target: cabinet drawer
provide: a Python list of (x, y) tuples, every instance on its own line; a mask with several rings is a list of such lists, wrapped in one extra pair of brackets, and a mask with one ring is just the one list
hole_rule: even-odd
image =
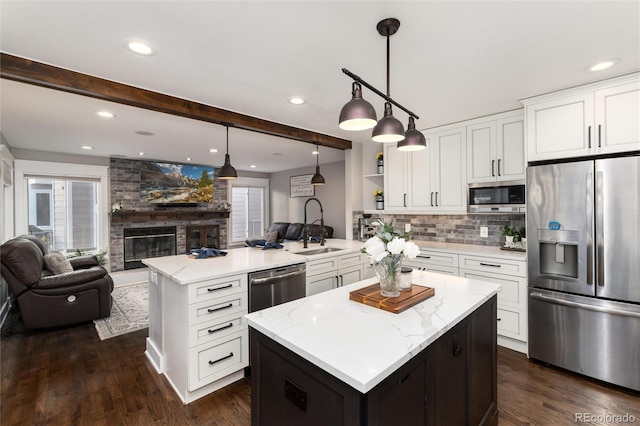
[(247, 291), (233, 295), (202, 302), (196, 304), (190, 305), (188, 309), (189, 315), (189, 326), (195, 325), (226, 316), (234, 314), (246, 314), (248, 311), (248, 295)]
[(188, 303), (190, 304), (213, 299), (240, 292), (247, 292), (247, 286), (248, 278), (246, 273), (237, 275), (190, 284), (188, 288)]
[(526, 277), (526, 263), (525, 261), (501, 259), (497, 258), (464, 255), (460, 255), (460, 268), (470, 269), (480, 271), (485, 271), (494, 273)]
[(330, 272), (336, 272), (338, 268), (338, 256), (333, 256), (308, 262), (306, 266), (307, 270), (306, 275), (311, 276), (323, 273)]
[(416, 259), (416, 261), (429, 263), (427, 264), (440, 265), (454, 267), (458, 267), (459, 259), (458, 254), (452, 253), (447, 253), (432, 251), (421, 249), (419, 254)]
[(366, 261), (366, 254), (363, 260), (363, 254), (359, 252), (352, 253), (343, 255), (338, 257), (337, 267), (339, 269), (352, 266), (359, 265)]
[(244, 310), (243, 312), (236, 314), (218, 318), (204, 323), (189, 327), (189, 348), (193, 347), (213, 341), (228, 336), (237, 332), (247, 330), (247, 323), (242, 321), (242, 317), (245, 313)]
[(526, 278), (498, 274), (487, 272), (479, 272), (462, 269), (460, 271), (460, 276), (465, 278), (481, 280), (500, 284), (502, 287), (498, 293), (498, 303), (501, 305), (509, 305), (514, 307), (523, 309), (526, 305)]
[(226, 338), (214, 340), (210, 345), (201, 345), (189, 350), (189, 391), (192, 391), (240, 370), (248, 365), (248, 335), (247, 331), (242, 331), (231, 335)]
[(516, 339), (526, 341), (525, 325), (521, 319), (521, 313), (498, 308), (497, 311), (497, 331), (499, 335)]

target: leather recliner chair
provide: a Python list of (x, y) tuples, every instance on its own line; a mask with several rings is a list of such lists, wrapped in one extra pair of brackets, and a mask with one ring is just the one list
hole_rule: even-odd
[(79, 323), (110, 316), (112, 302), (111, 293), (113, 289), (113, 280), (99, 263), (95, 256), (83, 256), (69, 259), (74, 271), (55, 275), (45, 267), (44, 256), (48, 251), (45, 245), (36, 236), (22, 235), (0, 245), (1, 272), (17, 305), (26, 329), (55, 327)]

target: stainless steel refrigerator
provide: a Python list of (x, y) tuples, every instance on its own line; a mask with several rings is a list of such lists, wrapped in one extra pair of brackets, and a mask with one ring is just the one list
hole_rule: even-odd
[(566, 163), (532, 166), (527, 169), (527, 237), (529, 293), (528, 299), (529, 357), (588, 376), (635, 390), (640, 390), (640, 155)]

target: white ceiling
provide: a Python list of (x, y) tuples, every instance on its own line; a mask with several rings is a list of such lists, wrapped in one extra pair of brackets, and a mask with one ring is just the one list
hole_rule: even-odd
[[(438, 1), (81, 1), (0, 1), (0, 50), (6, 53), (237, 112), (362, 143), (370, 143), (370, 131), (352, 133), (337, 128), (338, 111), (351, 98), (351, 80), (340, 71), (344, 67), (386, 92), (386, 41), (374, 29), (379, 20), (392, 16), (402, 21), (398, 33), (391, 37), (391, 93), (394, 99), (420, 116), (416, 127), (423, 129), (522, 107), (518, 99), (640, 69), (640, 1)], [(1, 81), (1, 131), (12, 147), (66, 153), (137, 158), (142, 150), (148, 158), (181, 161), (188, 156), (198, 163), (221, 165), (224, 157), (225, 127), (4, 80)], [(314, 146), (232, 128), (229, 134), (232, 164), (238, 169), (271, 172), (315, 164)], [(142, 57), (124, 49), (126, 38), (144, 39), (158, 51), (153, 57)], [(586, 66), (607, 58), (620, 58), (617, 66), (599, 73), (584, 71)], [(344, 152), (321, 147), (320, 163), (342, 160)], [(383, 100), (364, 88), (364, 95), (382, 115)], [(112, 109), (118, 117), (109, 121), (95, 117), (95, 109)], [(306, 105), (292, 106), (287, 100), (294, 95), (307, 99)], [(406, 124), (407, 115), (396, 108), (393, 113)], [(95, 146), (93, 151), (80, 150), (81, 144)], [(153, 132), (153, 136), (138, 136), (135, 131)], [(208, 153), (209, 148), (218, 148), (218, 154)]]

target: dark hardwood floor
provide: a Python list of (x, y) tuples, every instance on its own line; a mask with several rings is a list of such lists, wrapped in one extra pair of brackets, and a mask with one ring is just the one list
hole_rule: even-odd
[[(4, 337), (0, 340), (1, 352), (1, 422), (3, 426), (24, 425), (250, 425), (250, 381), (245, 379), (187, 405), (183, 405), (162, 375), (158, 375), (144, 356), (146, 329), (100, 342), (92, 322), (73, 327), (43, 332), (32, 332)], [(632, 415), (640, 425), (640, 396), (636, 394), (529, 360), (522, 354), (503, 348), (498, 349), (498, 404), (500, 425), (543, 425), (576, 424), (576, 413), (589, 413), (593, 416)], [(611, 418), (596, 419), (589, 424), (611, 424)]]

